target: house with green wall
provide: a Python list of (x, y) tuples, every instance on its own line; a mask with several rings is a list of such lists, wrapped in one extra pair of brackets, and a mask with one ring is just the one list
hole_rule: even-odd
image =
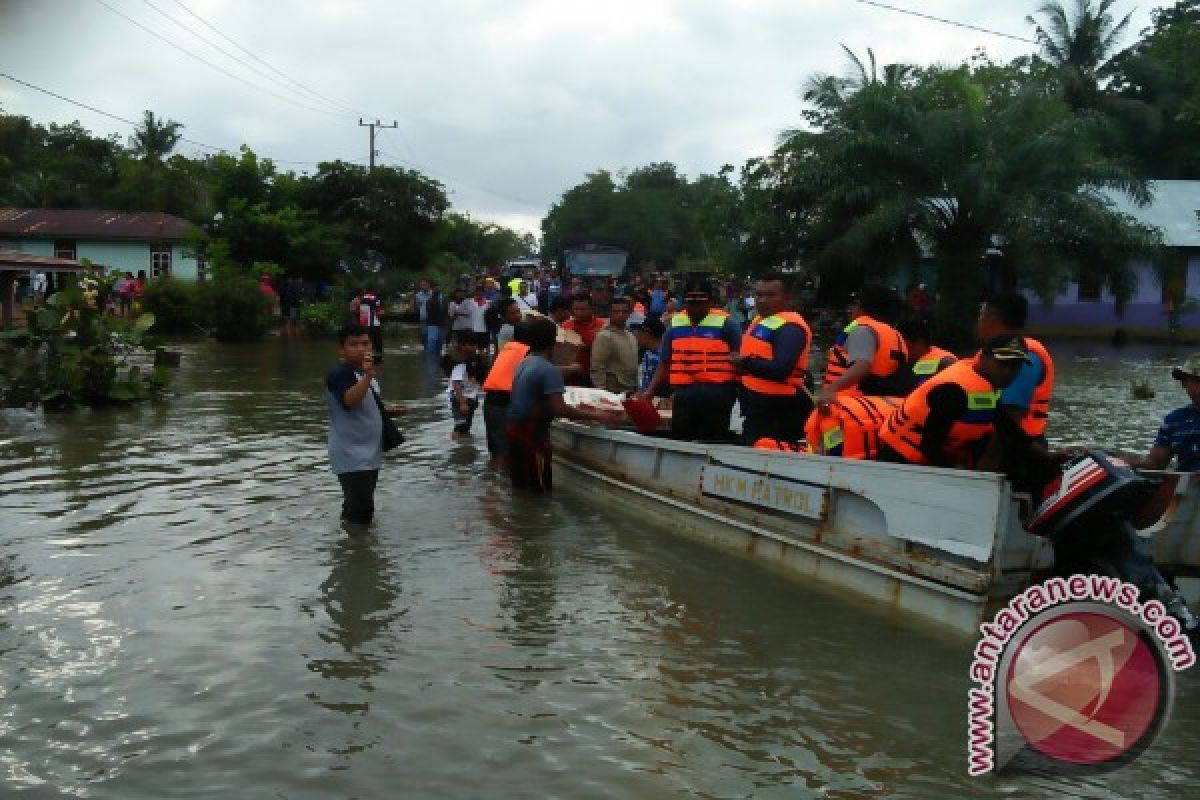
[(148, 278), (170, 275), (181, 280), (194, 281), (203, 277), (203, 269), (187, 242), (194, 225), (179, 217), (159, 212), (128, 212), (82, 209), (42, 209), (0, 208), (0, 249), (24, 252), (31, 255), (81, 261), (85, 259), (108, 270), (128, 271), (136, 274), (143, 270)]

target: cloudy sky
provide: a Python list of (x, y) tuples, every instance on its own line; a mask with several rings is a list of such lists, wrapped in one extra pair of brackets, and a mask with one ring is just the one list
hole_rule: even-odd
[[(800, 124), (799, 88), (814, 72), (844, 72), (841, 42), (860, 54), (873, 47), (879, 62), (959, 63), (981, 47), (998, 60), (1031, 51), (1029, 43), (902, 14), (858, 0), (306, 0), (0, 0), (0, 72), (117, 116), (136, 121), (146, 108), (184, 123), (187, 138), (230, 150), (243, 143), (287, 169), (304, 170), (320, 159), (367, 160), (368, 134), (358, 117), (400, 124), (378, 135), (379, 162), (416, 168), (444, 183), (455, 208), (480, 218), (535, 231), (550, 204), (593, 169), (620, 170), (670, 160), (691, 177), (768, 152), (780, 130)], [(888, 4), (1028, 39), (1034, 34), (1024, 19), (1039, 4), (1034, 0), (891, 0)], [(0, 77), (0, 108), (44, 123), (78, 120), (95, 132), (129, 135), (130, 126)], [(1149, 23), (1149, 4), (1135, 8), (1129, 41)], [(1131, 2), (1117, 2), (1121, 14), (1134, 8)]]

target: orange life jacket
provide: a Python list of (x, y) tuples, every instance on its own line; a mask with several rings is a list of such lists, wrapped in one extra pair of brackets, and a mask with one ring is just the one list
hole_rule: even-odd
[(1021, 422), (1022, 430), (1031, 437), (1043, 436), (1046, 428), (1055, 378), (1055, 371), (1053, 359), (1041, 342), (1025, 335), (1024, 339), (1028, 351), (1037, 355), (1043, 363), (1044, 373), (1042, 380), (1035, 388), (1031, 404), (1026, 415)]
[(528, 353), (530, 349), (528, 345), (515, 341), (509, 341), (498, 353), (482, 387), (487, 392), (511, 392), (516, 369)]
[(800, 453), (807, 454), (811, 453), (809, 446), (804, 442), (792, 442), (780, 440), (768, 437), (762, 437), (754, 442), (753, 447), (760, 449)]
[(958, 358), (951, 352), (935, 346), (931, 346), (926, 354), (908, 366), (916, 381), (916, 386), (920, 386), (934, 375), (941, 371), (943, 362), (948, 360), (952, 363), (957, 362)]
[(735, 369), (729, 359), (732, 349), (722, 336), (725, 323), (729, 316), (727, 312), (715, 308), (695, 326), (686, 312), (679, 312), (672, 316), (670, 329), (677, 332), (671, 334), (669, 382), (672, 387), (686, 386), (695, 383), (718, 384), (733, 383), (736, 379)]
[[(907, 348), (901, 335), (892, 326), (862, 314), (844, 328), (828, 351), (823, 381), (825, 385), (829, 385), (839, 378), (849, 367), (851, 363), (845, 344), (851, 332), (858, 327), (867, 327), (874, 333), (877, 345), (868, 378), (887, 378), (907, 363)], [(866, 387), (846, 387), (842, 390), (854, 393), (866, 393)]]
[(745, 373), (740, 376), (740, 382), (745, 389), (766, 395), (795, 396), (805, 384), (812, 339), (811, 328), (802, 316), (795, 312), (785, 311), (773, 315), (764, 319), (756, 316), (742, 338), (740, 352), (742, 356), (774, 360), (773, 339), (775, 332), (787, 324), (797, 325), (805, 333), (805, 346), (785, 381), (771, 380)]
[(967, 393), (967, 406), (962, 416), (952, 424), (945, 441), (949, 460), (956, 466), (970, 467), (974, 461), (973, 447), (987, 436), (991, 434), (1001, 392), (980, 375), (975, 368), (978, 358), (958, 362), (932, 377), (905, 399), (900, 407), (891, 414), (881, 427), (878, 435), (879, 441), (889, 447), (912, 464), (924, 465), (929, 463), (921, 449), (925, 423), (931, 411), (927, 401), (929, 393), (942, 385), (953, 384), (961, 387)]
[(858, 460), (873, 459), (878, 456), (878, 433), (885, 420), (902, 404), (903, 398), (856, 396), (839, 394), (837, 400), (831, 405), (828, 414), (815, 412), (811, 414), (806, 425), (806, 438), (816, 453)]

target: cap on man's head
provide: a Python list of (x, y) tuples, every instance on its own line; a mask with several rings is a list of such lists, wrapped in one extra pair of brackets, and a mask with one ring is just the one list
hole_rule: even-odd
[(1006, 362), (1023, 361), (1028, 363), (1028, 352), (1023, 338), (1012, 334), (1003, 334), (988, 340), (984, 345), (983, 350), (984, 356), (989, 356), (998, 361)]
[(1172, 370), (1172, 377), (1176, 380), (1183, 380), (1187, 378), (1195, 378), (1200, 379), (1200, 353), (1190, 355), (1182, 366), (1176, 367)]

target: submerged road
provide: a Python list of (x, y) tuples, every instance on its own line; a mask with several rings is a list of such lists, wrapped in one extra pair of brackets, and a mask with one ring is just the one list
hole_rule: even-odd
[[(966, 776), (966, 696), (972, 639), (956, 638), (819, 585), (806, 586), (668, 533), (670, 519), (638, 520), (571, 490), (544, 501), (511, 497), (504, 481), (486, 471), (481, 418), (472, 445), (452, 444), (442, 379), (412, 349), (392, 344), (382, 371), (385, 398), (409, 402), (408, 443), (390, 456), (381, 477), (375, 533), (362, 547), (338, 533), (339, 490), (326, 465), (321, 379), (335, 352), (331, 343), (273, 340), (243, 347), (186, 342), (174, 399), (167, 406), (44, 416), (10, 409), (0, 418), (0, 796), (109, 798), (642, 797), (1135, 797), (1146, 799), (1193, 796), (1199, 775), (1200, 676), (1184, 673), (1172, 721), (1163, 738), (1135, 764), (1104, 777), (973, 780)], [(1165, 370), (1166, 352), (1085, 348), (1059, 350), (1061, 386), (1051, 431), (1058, 439), (1146, 449), (1164, 412), (1185, 402)], [(1160, 389), (1153, 402), (1131, 399), (1132, 378), (1151, 378)]]

